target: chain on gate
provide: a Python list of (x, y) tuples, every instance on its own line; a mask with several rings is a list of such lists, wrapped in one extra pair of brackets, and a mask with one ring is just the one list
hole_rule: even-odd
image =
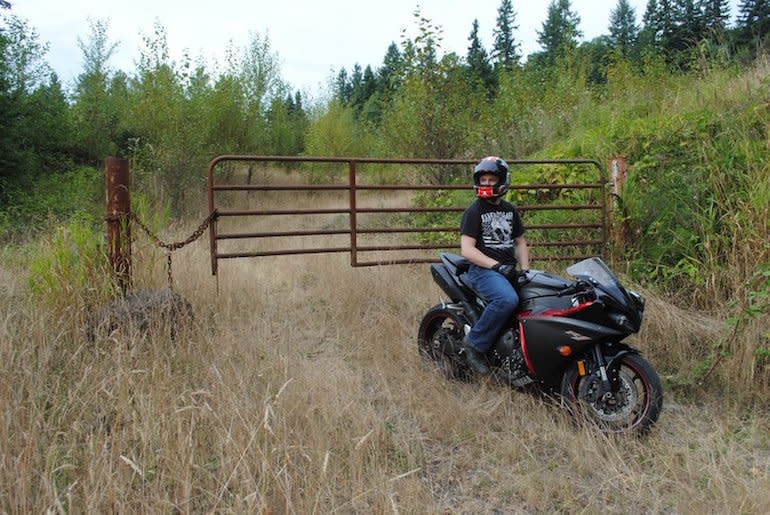
[(133, 212), (129, 214), (130, 219), (134, 222), (160, 247), (166, 249), (167, 253), (168, 283), (170, 289), (173, 289), (172, 260), (172, 252), (181, 248), (197, 240), (203, 234), (210, 224), (217, 216), (216, 210), (209, 214), (195, 231), (186, 239), (182, 241), (171, 243), (167, 243), (163, 241), (144, 224)]

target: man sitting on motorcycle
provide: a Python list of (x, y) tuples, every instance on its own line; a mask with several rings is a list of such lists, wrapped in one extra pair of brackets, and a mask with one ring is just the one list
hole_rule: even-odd
[(529, 253), (526, 241), (523, 237), (525, 230), (517, 209), (502, 198), (510, 187), (510, 171), (506, 162), (499, 157), (490, 156), (480, 160), (473, 172), (474, 188), (477, 198), (463, 213), (461, 224), (461, 255), (472, 263), (467, 275), (473, 287), (487, 302), (482, 315), (464, 338), (463, 346), (469, 362), (477, 373), (484, 375), (490, 373), (484, 355), (493, 344), (497, 336), (518, 304), (519, 298), (511, 282), (516, 276), (517, 255), (523, 271), (529, 269)]

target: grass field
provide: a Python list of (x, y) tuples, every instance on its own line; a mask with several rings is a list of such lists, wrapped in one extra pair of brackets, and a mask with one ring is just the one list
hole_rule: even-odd
[[(27, 293), (25, 256), (13, 252), (0, 268), (0, 513), (206, 512), (231, 513), (763, 513), (770, 511), (770, 409), (732, 400), (731, 392), (668, 385), (718, 335), (723, 322), (684, 312), (650, 292), (645, 325), (633, 342), (659, 370), (666, 386), (663, 413), (647, 438), (607, 438), (573, 423), (554, 402), (486, 381), (451, 383), (421, 362), (416, 349), (416, 331), (423, 313), (441, 298), (426, 265), (352, 269), (345, 254), (232, 260), (221, 263), (218, 279), (211, 276), (206, 238), (174, 254), (174, 288), (194, 305), (196, 320), (172, 339), (162, 327), (147, 334), (131, 329), (87, 340), (85, 295), (75, 292), (64, 302), (44, 303)], [(136, 287), (164, 287), (163, 257), (137, 243), (135, 257)], [(189, 233), (193, 225), (172, 227), (172, 234)]]

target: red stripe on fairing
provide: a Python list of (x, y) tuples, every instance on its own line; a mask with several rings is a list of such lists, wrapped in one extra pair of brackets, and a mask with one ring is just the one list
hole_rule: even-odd
[(562, 310), (549, 310), (534, 315), (529, 311), (519, 313), (519, 329), (520, 343), (525, 362), (528, 369), (533, 377), (537, 375), (534, 370), (527, 351), (526, 339), (523, 326), (521, 319), (526, 318), (540, 317), (544, 316), (549, 317), (564, 316), (569, 315), (587, 308), (594, 304), (596, 301), (590, 301)]
[(583, 310), (593, 305), (597, 301), (589, 301), (573, 307), (568, 308), (559, 310), (560, 309), (552, 309), (541, 312), (542, 313), (533, 314), (530, 312), (523, 312), (518, 315), (521, 317), (531, 317), (538, 316), (536, 317), (548, 316), (557, 317), (570, 315)]
[(532, 376), (536, 378), (536, 374), (533, 368), (528, 355), (526, 342), (523, 325), (521, 321), (519, 321), (519, 330), (520, 344), (526, 365)]

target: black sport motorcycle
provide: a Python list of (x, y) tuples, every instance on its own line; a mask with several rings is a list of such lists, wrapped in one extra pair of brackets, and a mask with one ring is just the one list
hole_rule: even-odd
[[(520, 298), (520, 304), (486, 356), (493, 374), (498, 380), (517, 388), (537, 387), (549, 393), (557, 393), (573, 414), (592, 422), (608, 433), (647, 432), (657, 420), (662, 408), (663, 396), (661, 382), (654, 368), (633, 348), (621, 341), (640, 329), (645, 302), (639, 294), (623, 287), (602, 260), (594, 257), (578, 262), (566, 269), (575, 280), (567, 280), (552, 274), (532, 270), (518, 275), (512, 282)], [(425, 314), (418, 332), (419, 352), (451, 378), (471, 378), (473, 370), (467, 362), (462, 343), (463, 338), (478, 319), (486, 303), (464, 277), (471, 263), (460, 255), (440, 253), (440, 263), (430, 265), (433, 279), (449, 297), (450, 301), (436, 305)]]

